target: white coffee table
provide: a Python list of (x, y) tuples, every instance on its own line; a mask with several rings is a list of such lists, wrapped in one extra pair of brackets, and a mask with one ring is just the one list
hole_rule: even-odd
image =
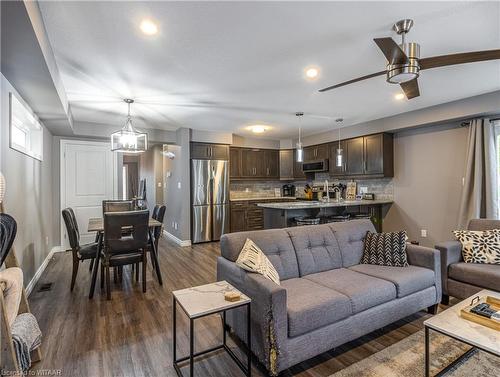
[(496, 330), (465, 319), (460, 316), (461, 309), (470, 305), (473, 298), (478, 297), (491, 296), (500, 298), (500, 292), (487, 290), (483, 290), (478, 293), (464, 300), (427, 320), (424, 322), (425, 332), (425, 376), (429, 377), (430, 370), (429, 340), (430, 330), (432, 330), (448, 336), (473, 347), (468, 351), (459, 357), (439, 373), (436, 376), (444, 374), (456, 364), (469, 355), (476, 348), (496, 356), (500, 357), (500, 331)]
[[(224, 349), (236, 363), (246, 376), (251, 376), (251, 299), (239, 291), (226, 281), (222, 281), (214, 283), (175, 291), (172, 292), (173, 296), (173, 365), (179, 377), (183, 376), (178, 364), (189, 359), (190, 377), (193, 377), (194, 358), (220, 349)], [(226, 344), (226, 311), (243, 306), (247, 306), (247, 366), (242, 362)], [(194, 320), (203, 317), (218, 313), (222, 313), (222, 320), (223, 340), (222, 344), (209, 349), (194, 353)], [(190, 347), (189, 356), (184, 357), (177, 359), (176, 352), (176, 315), (177, 303), (188, 317), (190, 321)], [(229, 291), (235, 291), (241, 294), (240, 300), (233, 302), (226, 301), (224, 297), (224, 293)]]

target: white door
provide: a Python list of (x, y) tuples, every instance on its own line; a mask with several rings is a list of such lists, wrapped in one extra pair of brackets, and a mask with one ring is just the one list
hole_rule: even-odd
[[(69, 207), (73, 208), (77, 221), (81, 237), (80, 241), (82, 244), (94, 241), (95, 235), (87, 231), (89, 217), (102, 217), (102, 201), (117, 198), (117, 170), (116, 155), (112, 152), (110, 143), (89, 141), (61, 140), (61, 209)], [(66, 228), (61, 215), (61, 242), (65, 248), (69, 248), (69, 242), (66, 232)]]

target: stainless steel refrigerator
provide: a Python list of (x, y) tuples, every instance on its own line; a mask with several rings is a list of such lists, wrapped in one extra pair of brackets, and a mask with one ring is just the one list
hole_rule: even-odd
[(191, 162), (191, 169), (192, 229), (192, 243), (198, 243), (219, 240), (222, 234), (229, 232), (229, 218), (230, 214), (229, 193), (229, 180), (228, 161), (216, 160), (199, 160), (193, 159)]

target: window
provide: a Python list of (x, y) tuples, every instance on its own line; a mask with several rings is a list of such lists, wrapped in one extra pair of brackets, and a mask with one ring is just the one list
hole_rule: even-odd
[(42, 161), (43, 151), (43, 128), (38, 119), (21, 101), (17, 96), (10, 92), (10, 147), (18, 151), (41, 161)]
[(123, 200), (127, 200), (128, 194), (128, 165), (126, 164), (124, 164), (122, 168), (122, 198)]

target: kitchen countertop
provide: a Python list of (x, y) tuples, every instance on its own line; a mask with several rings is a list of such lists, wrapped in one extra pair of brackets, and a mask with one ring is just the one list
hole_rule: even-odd
[(293, 201), (297, 198), (293, 197), (248, 197), (246, 198), (231, 198), (230, 200), (231, 202), (238, 201), (245, 201), (272, 200), (284, 200)]
[(281, 203), (257, 203), (257, 206), (264, 208), (282, 210), (294, 210), (298, 209), (319, 208), (339, 207), (354, 206), (358, 206), (390, 204), (393, 203), (393, 200), (355, 200), (353, 201), (344, 201), (338, 202), (332, 201), (328, 202), (310, 201), (292, 201)]

